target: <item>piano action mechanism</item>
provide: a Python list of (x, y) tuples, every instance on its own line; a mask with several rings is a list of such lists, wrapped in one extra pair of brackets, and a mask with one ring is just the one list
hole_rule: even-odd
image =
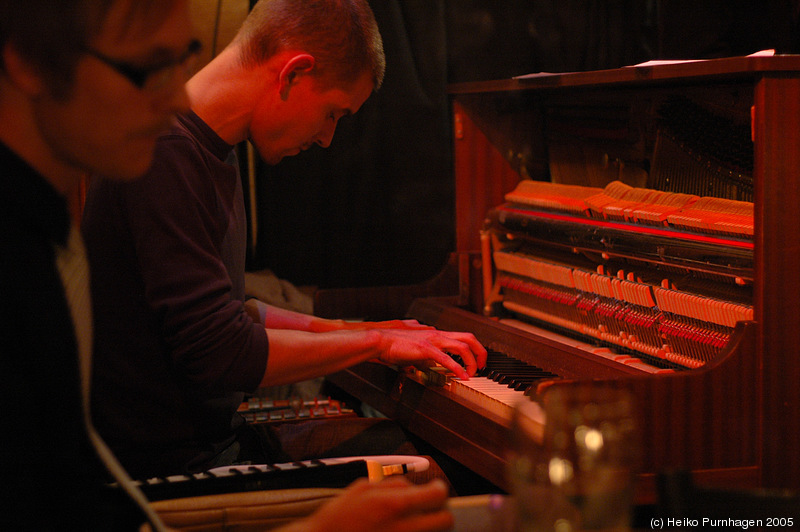
[[(653, 475), (673, 469), (690, 469), (701, 483), (733, 486), (800, 487), (800, 386), (796, 385), (800, 369), (800, 277), (799, 194), (800, 152), (800, 56), (733, 58), (451, 85), (456, 191), (456, 249), (440, 276), (423, 285), (322, 291), (316, 295), (315, 312), (321, 315), (385, 319), (404, 314), (440, 328), (472, 332), (488, 349), (496, 374), (462, 382), (368, 363), (329, 377), (334, 384), (371, 405), (498, 486), (505, 488), (505, 444), (511, 403), (524, 394), (536, 400), (547, 387), (608, 382), (634, 391), (643, 443), (643, 491), (651, 493)], [(498, 367), (508, 361), (516, 367), (509, 378)], [(489, 391), (479, 390), (479, 381), (488, 381)]]

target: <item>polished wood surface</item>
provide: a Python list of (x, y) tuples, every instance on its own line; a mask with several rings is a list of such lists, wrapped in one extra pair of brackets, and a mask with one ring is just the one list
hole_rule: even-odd
[(800, 68), (800, 55), (777, 55), (773, 56), (734, 57), (697, 61), (674, 61), (648, 62), (617, 69), (594, 71), (562, 73), (533, 73), (509, 79), (469, 82), (453, 84), (448, 88), (451, 94), (467, 94), (567, 88), (639, 84), (651, 86), (655, 83), (666, 84), (671, 82), (708, 84), (722, 82), (726, 80), (755, 79), (763, 74), (772, 75), (783, 73), (793, 77)]

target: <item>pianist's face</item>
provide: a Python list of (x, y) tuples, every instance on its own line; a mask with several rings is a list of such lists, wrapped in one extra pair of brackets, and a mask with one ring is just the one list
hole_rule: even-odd
[[(184, 87), (186, 74), (174, 63), (186, 50), (193, 36), (187, 0), (177, 0), (167, 9), (160, 9), (159, 20), (143, 20), (151, 14), (131, 9), (130, 0), (118, 0), (112, 7), (99, 33), (89, 43), (87, 52), (82, 54), (77, 63), (72, 85), (64, 96), (46, 91), (35, 99), (35, 110), (38, 127), (56, 163), (65, 167), (122, 179), (130, 179), (142, 175), (150, 165), (157, 135), (169, 125), (174, 114), (188, 108), (188, 99)], [(172, 76), (151, 91), (147, 84), (142, 89), (123, 74), (119, 65), (146, 70), (173, 63)], [(133, 12), (140, 20), (128, 20)]]
[(297, 77), (297, 82), (290, 87), (285, 97), (278, 99), (279, 105), (268, 105), (256, 107), (250, 127), (249, 137), (264, 161), (272, 165), (276, 164), (285, 157), (296, 155), (316, 144), (324, 148), (329, 146), (333, 138), (339, 119), (357, 112), (373, 91), (374, 85), (371, 74), (365, 73), (354, 82), (345, 86), (321, 83), (316, 77), (306, 75)]

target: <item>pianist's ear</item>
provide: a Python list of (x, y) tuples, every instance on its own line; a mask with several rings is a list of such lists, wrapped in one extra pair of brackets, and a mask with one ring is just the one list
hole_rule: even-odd
[(17, 87), (22, 91), (31, 95), (37, 95), (42, 93), (44, 89), (44, 84), (43, 79), (37, 68), (25, 59), (12, 44), (6, 44), (2, 50), (3, 68), (7, 77), (13, 85)]
[(286, 62), (281, 70), (279, 80), (279, 89), (282, 100), (287, 100), (290, 89), (297, 81), (299, 75), (306, 74), (312, 71), (315, 65), (315, 59), (312, 55), (306, 54), (299, 54), (292, 57)]

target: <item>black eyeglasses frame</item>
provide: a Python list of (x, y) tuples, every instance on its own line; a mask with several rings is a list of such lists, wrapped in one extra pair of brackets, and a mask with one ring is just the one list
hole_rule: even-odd
[(190, 59), (198, 55), (202, 49), (202, 44), (199, 40), (195, 39), (189, 43), (187, 48), (181, 55), (174, 59), (155, 66), (143, 67), (137, 66), (125, 61), (118, 60), (110, 57), (91, 48), (85, 48), (84, 53), (102, 62), (124, 77), (131, 83), (139, 89), (144, 89), (148, 82), (154, 74), (161, 72), (167, 72), (168, 70), (178, 66), (185, 66)]

